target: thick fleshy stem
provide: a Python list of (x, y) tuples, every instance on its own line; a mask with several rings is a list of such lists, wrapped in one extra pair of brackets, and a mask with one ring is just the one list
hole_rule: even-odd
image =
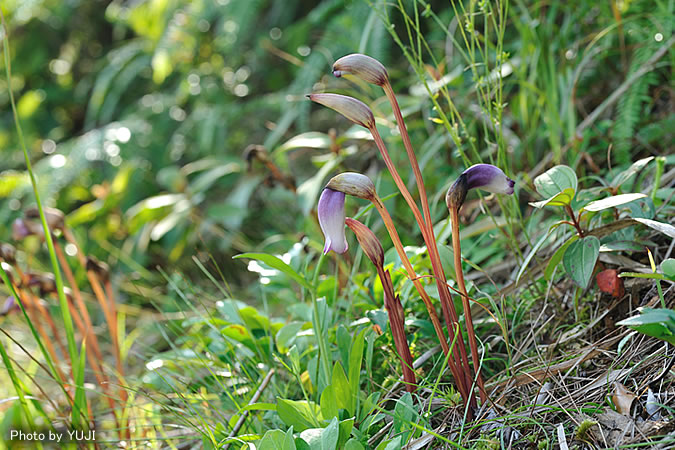
[[(427, 232), (426, 242), (436, 279), (444, 315), (449, 329), (452, 322), (459, 323), (459, 318), (447, 286), (447, 282), (439, 254), (430, 210), (421, 170), (406, 127), (401, 110), (390, 82), (387, 78), (382, 86), (396, 118), (396, 123), (401, 134), (401, 138), (410, 162), (419, 194)], [(468, 367), (468, 360), (464, 346), (462, 335), (460, 334), (459, 346)]]
[[(406, 254), (392, 218), (380, 199), (376, 197), (373, 202), (381, 217), (404, 267), (422, 299), (428, 312), (444, 353), (447, 355), (449, 351), (448, 344), (446, 338), (432, 302), (425, 290)], [(458, 389), (464, 398), (468, 390), (461, 369), (461, 362), (458, 357), (457, 352), (452, 352), (455, 359), (449, 359), (449, 367), (458, 385)]]
[[(443, 314), (449, 329), (455, 330), (454, 323), (460, 323), (451, 298), (440, 259), (432, 232), (430, 237), (428, 230), (417, 206), (400, 176), (387, 151), (385, 144), (375, 126), (373, 124), (369, 129), (382, 156), (384, 161), (396, 184), (413, 213), (422, 233), (423, 238), (427, 246), (439, 293)], [(468, 358), (461, 333), (456, 336), (459, 349), (459, 355), (453, 352), (456, 361), (457, 367), (462, 368), (463, 382), (467, 388), (465, 392), (469, 392), (472, 381), (469, 369)], [(471, 407), (475, 406), (475, 398), (471, 396), (467, 400), (471, 403)], [(456, 378), (458, 385), (462, 378)]]
[(455, 272), (464, 311), (465, 319), (467, 327), (468, 339), (473, 361), (476, 382), (479, 389), (479, 394), (483, 405), (487, 399), (487, 395), (485, 389), (484, 384), (480, 370), (480, 362), (472, 319), (471, 308), (463, 274), (459, 228), (459, 219), (458, 208), (449, 208), (452, 226), (452, 240), (454, 259)]

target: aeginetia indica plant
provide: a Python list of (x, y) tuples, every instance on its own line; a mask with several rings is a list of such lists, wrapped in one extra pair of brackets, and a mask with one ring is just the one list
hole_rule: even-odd
[(514, 181), (507, 177), (501, 169), (488, 164), (477, 164), (467, 169), (452, 185), (445, 196), (452, 225), (452, 238), (456, 279), (464, 316), (473, 369), (469, 362), (458, 314), (455, 307), (439, 254), (426, 191), (420, 168), (386, 69), (379, 61), (362, 54), (352, 54), (336, 60), (332, 71), (337, 78), (348, 74), (382, 87), (391, 105), (414, 176), (418, 191), (421, 211), (398, 172), (377, 129), (372, 111), (365, 103), (347, 96), (327, 93), (309, 94), (310, 100), (331, 108), (353, 122), (369, 130), (389, 172), (414, 217), (426, 246), (431, 264), (431, 274), (439, 294), (441, 309), (449, 336), (446, 335), (438, 317), (434, 304), (407, 256), (393, 220), (375, 189), (373, 182), (365, 175), (350, 172), (337, 175), (330, 180), (321, 194), (317, 208), (320, 225), (325, 237), (324, 255), (329, 252), (344, 253), (348, 248), (345, 232), (345, 224), (353, 231), (363, 251), (373, 264), (383, 285), (384, 305), (387, 311), (395, 347), (398, 353), (407, 390), (412, 393), (416, 388), (416, 379), (404, 327), (402, 306), (392, 284), (389, 271), (384, 268), (384, 252), (380, 240), (368, 227), (353, 219), (345, 217), (345, 198), (349, 196), (369, 201), (379, 213), (408, 278), (413, 284), (426, 308), (456, 384), (465, 406), (467, 417), (471, 418), (478, 404), (475, 394), (476, 389), (483, 405), (488, 399), (480, 369), (481, 365), (471, 314), (471, 306), (462, 271), (458, 213), (470, 189), (477, 188), (500, 194), (514, 194)]

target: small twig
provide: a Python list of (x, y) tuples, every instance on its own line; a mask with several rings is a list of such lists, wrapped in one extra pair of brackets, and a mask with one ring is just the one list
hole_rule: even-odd
[[(275, 371), (274, 369), (270, 369), (266, 375), (262, 382), (247, 405), (249, 406), (256, 403), (271, 380), (272, 376), (274, 375)], [(249, 410), (245, 410), (235, 425), (232, 431), (228, 437), (228, 440), (235, 437), (244, 424), (249, 414)], [(230, 445), (229, 443), (222, 448), (225, 450), (229, 449)]]

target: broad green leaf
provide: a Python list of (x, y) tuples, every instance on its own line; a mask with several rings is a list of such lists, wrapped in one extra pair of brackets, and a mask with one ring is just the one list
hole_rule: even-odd
[(286, 353), (290, 345), (303, 327), (305, 323), (301, 322), (291, 322), (280, 329), (276, 335), (275, 341), (278, 349), (280, 353)]
[(239, 342), (252, 341), (253, 337), (250, 333), (244, 326), (237, 324), (230, 324), (222, 330), (223, 334)]
[(325, 388), (321, 394), (320, 401), (320, 406), (322, 414), (325, 419), (331, 419), (338, 416), (339, 410), (336, 397), (335, 392), (332, 385), (330, 385)]
[(285, 274), (304, 287), (311, 290), (311, 286), (309, 283), (303, 276), (299, 274), (289, 265), (284, 262), (276, 256), (263, 253), (245, 253), (234, 256), (233, 259), (246, 258), (260, 261), (277, 270)]
[(675, 346), (675, 311), (670, 309), (662, 309), (640, 308), (640, 314), (618, 322), (617, 325), (622, 325), (627, 326), (641, 333), (664, 340)]
[(559, 165), (552, 168), (535, 178), (534, 183), (537, 192), (545, 198), (550, 198), (567, 190), (571, 189), (573, 196), (577, 189), (578, 184), (576, 175), (570, 167), (562, 165)]
[(539, 209), (545, 206), (565, 206), (570, 204), (574, 196), (575, 192), (572, 188), (566, 188), (561, 192), (545, 200), (536, 202), (530, 202), (530, 205)]
[(599, 253), (600, 243), (599, 239), (593, 236), (589, 236), (572, 243), (564, 254), (563, 263), (566, 272), (576, 284), (583, 288), (587, 286), (592, 276), (593, 272)]
[(665, 276), (671, 279), (675, 279), (675, 259), (671, 258), (669, 258), (661, 262), (660, 266), (662, 271)]
[(665, 223), (643, 218), (634, 218), (633, 220), (637, 221), (670, 237), (675, 239), (675, 226)]
[(321, 443), (319, 449), (322, 450), (333, 450), (337, 448), (338, 441), (339, 437), (339, 425), (337, 417), (336, 417), (331, 420), (329, 425), (325, 428), (321, 434)]
[(545, 279), (550, 280), (553, 275), (555, 269), (558, 265), (562, 259), (564, 254), (567, 249), (571, 244), (579, 239), (578, 235), (573, 235), (562, 245), (558, 248), (552, 256), (544, 272)]
[(255, 403), (244, 406), (240, 411), (276, 411), (276, 404), (272, 403)]
[(591, 202), (582, 208), (582, 210), (594, 212), (599, 211), (610, 208), (619, 206), (639, 199), (647, 197), (645, 194), (639, 193), (631, 193), (629, 194), (622, 194)]
[(352, 415), (354, 414), (354, 409), (352, 409), (352, 398), (355, 394), (352, 389), (342, 366), (340, 363), (336, 363), (333, 368), (331, 383), (332, 388), (334, 392), (338, 408), (345, 409)]
[(365, 450), (364, 446), (357, 440), (353, 438), (347, 441), (344, 447), (345, 450)]
[(296, 448), (292, 433), (292, 426), (288, 433), (281, 430), (268, 430), (258, 444), (258, 449), (263, 450), (295, 450)]
[(339, 437), (338, 444), (337, 448), (342, 448), (349, 438), (351, 434), (353, 427), (355, 419), (353, 417), (351, 418), (340, 421), (339, 426)]
[(277, 397), (277, 412), (281, 420), (288, 426), (292, 426), (298, 431), (303, 431), (317, 426), (322, 418), (319, 407), (313, 402), (288, 400)]

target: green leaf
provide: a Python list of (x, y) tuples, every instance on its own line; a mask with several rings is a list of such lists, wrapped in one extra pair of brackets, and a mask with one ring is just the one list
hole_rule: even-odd
[(633, 220), (637, 221), (670, 237), (675, 239), (675, 226), (665, 223), (643, 218), (634, 218)]
[(348, 440), (344, 446), (344, 450), (365, 450), (364, 446), (357, 440), (353, 438)]
[(358, 397), (360, 382), (360, 375), (363, 356), (366, 328), (356, 335), (350, 352), (349, 361), (349, 383), (351, 392), (349, 413), (354, 415), (357, 410)]
[(304, 287), (311, 290), (311, 286), (309, 283), (303, 276), (299, 274), (290, 266), (277, 257), (275, 256), (263, 253), (245, 253), (234, 256), (233, 259), (246, 258), (260, 261), (273, 268), (285, 274)]
[(618, 322), (617, 325), (624, 325), (646, 335), (658, 338), (664, 340), (675, 346), (675, 310), (663, 309), (640, 308), (640, 314)]
[(407, 392), (396, 402), (394, 410), (393, 426), (394, 434), (402, 436), (403, 441), (407, 442), (410, 436), (408, 433), (412, 433), (414, 429), (411, 425), (415, 420), (417, 415), (413, 405), (411, 393)]
[(534, 182), (535, 188), (540, 195), (547, 199), (545, 204), (553, 206), (558, 205), (565, 205), (570, 203), (577, 189), (578, 183), (576, 175), (569, 166), (559, 165), (552, 168), (535, 178)]
[(545, 206), (565, 206), (570, 204), (574, 196), (575, 192), (572, 188), (567, 188), (561, 192), (545, 200), (536, 202), (530, 202), (530, 205), (539, 209)]
[(303, 431), (310, 428), (316, 427), (322, 419), (320, 412), (320, 408), (313, 402), (301, 401), (295, 401), (284, 399), (277, 397), (277, 412), (281, 420), (288, 426), (292, 426), (298, 431)]
[(645, 194), (639, 193), (631, 193), (629, 194), (622, 194), (591, 202), (582, 208), (582, 210), (594, 212), (599, 211), (610, 208), (619, 206), (639, 199), (647, 197)]
[(339, 435), (339, 427), (337, 418), (333, 418), (330, 423), (323, 431), (321, 434), (321, 441), (320, 450), (333, 450), (337, 448), (337, 446)]
[(352, 389), (342, 366), (338, 361), (333, 367), (331, 382), (331, 386), (334, 392), (337, 405), (338, 408), (345, 409), (352, 415), (354, 414), (354, 410), (352, 408), (352, 396), (355, 395)]
[(295, 450), (296, 448), (295, 442), (293, 438), (292, 426), (286, 433), (281, 430), (268, 430), (258, 444), (258, 448), (261, 450)]
[(613, 187), (618, 187), (629, 179), (633, 175), (641, 171), (641, 170), (655, 157), (652, 156), (639, 160), (634, 163), (626, 170), (618, 174), (614, 179), (611, 184)]
[(578, 235), (573, 235), (561, 246), (558, 248), (552, 256), (544, 272), (544, 275), (547, 280), (550, 280), (556, 267), (557, 267), (562, 259), (565, 252), (570, 245), (574, 242), (578, 240)]
[(339, 410), (336, 397), (335, 392), (332, 385), (330, 385), (325, 388), (321, 394), (320, 401), (320, 406), (322, 414), (325, 419), (331, 419), (338, 416)]
[(598, 238), (593, 236), (589, 236), (572, 243), (564, 254), (563, 263), (566, 272), (576, 284), (583, 288), (587, 286), (592, 276), (595, 265), (599, 254), (600, 242)]
[(671, 279), (675, 279), (675, 259), (671, 258), (669, 258), (663, 261), (662, 261), (660, 265), (664, 275), (669, 278)]

